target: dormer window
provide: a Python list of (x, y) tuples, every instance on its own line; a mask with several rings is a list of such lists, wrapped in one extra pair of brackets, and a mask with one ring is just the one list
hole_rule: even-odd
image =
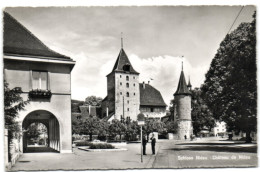
[(123, 70), (126, 72), (130, 72), (130, 64), (127, 64), (123, 66)]

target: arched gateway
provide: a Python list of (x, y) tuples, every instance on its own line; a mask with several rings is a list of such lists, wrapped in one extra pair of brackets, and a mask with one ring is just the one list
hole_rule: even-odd
[[(59, 122), (55, 116), (50, 112), (45, 110), (37, 110), (28, 114), (24, 119), (22, 123), (23, 133), (23, 152), (38, 152), (45, 151), (43, 152), (52, 151), (60, 151), (60, 127)], [(44, 142), (45, 142), (42, 146), (38, 143), (34, 143), (35, 145), (30, 147), (30, 143), (32, 145), (29, 135), (33, 132), (30, 126), (36, 123), (36, 124), (40, 123), (43, 124), (46, 128), (47, 129), (46, 133), (46, 137), (44, 134)], [(40, 130), (37, 127), (36, 130)], [(39, 133), (37, 133), (41, 135), (43, 134)], [(40, 135), (37, 137), (41, 137)]]

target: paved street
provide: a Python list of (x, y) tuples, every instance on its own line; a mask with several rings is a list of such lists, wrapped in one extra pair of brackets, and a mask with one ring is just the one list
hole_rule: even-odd
[(122, 147), (127, 148), (129, 151), (111, 152), (88, 152), (74, 148), (74, 154), (61, 154), (52, 152), (50, 153), (27, 153), (23, 154), (15, 165), (11, 170), (13, 171), (22, 170), (72, 170), (95, 169), (112, 169), (147, 168), (185, 168), (208, 167), (252, 167), (257, 166), (257, 153), (256, 155), (257, 148), (256, 144), (245, 144), (240, 142), (220, 141), (217, 139), (212, 140), (202, 139), (203, 140), (191, 141), (187, 141), (179, 142), (181, 141), (160, 140), (157, 142), (156, 149), (156, 155), (151, 155), (151, 148), (149, 142), (147, 146), (147, 154), (149, 155), (144, 156), (144, 162), (140, 163), (140, 144), (134, 143)]

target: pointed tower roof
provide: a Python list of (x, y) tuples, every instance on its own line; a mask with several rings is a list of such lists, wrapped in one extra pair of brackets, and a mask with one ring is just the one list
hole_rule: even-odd
[(187, 86), (183, 70), (182, 69), (178, 85), (178, 87), (175, 93), (174, 92), (174, 96), (179, 95), (189, 95), (191, 94)]
[(190, 76), (189, 79), (187, 87), (192, 87), (190, 80)]
[(26, 28), (14, 18), (9, 14), (6, 12), (4, 12), (4, 27), (3, 42), (4, 46), (3, 50), (5, 54), (10, 54), (30, 56), (38, 56), (50, 59), (69, 60), (71, 61), (70, 57), (60, 54), (50, 49), (44, 44), (33, 34)]
[(113, 72), (126, 72), (134, 74), (139, 74), (132, 66), (123, 48), (121, 48), (120, 52), (117, 59), (112, 71)]

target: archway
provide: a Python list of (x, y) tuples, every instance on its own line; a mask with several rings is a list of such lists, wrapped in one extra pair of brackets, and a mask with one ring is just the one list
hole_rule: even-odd
[(37, 110), (28, 114), (23, 121), (22, 125), (23, 131), (23, 151), (24, 153), (29, 152), (59, 152), (60, 150), (60, 128), (59, 123), (56, 117), (51, 113), (45, 110)]

